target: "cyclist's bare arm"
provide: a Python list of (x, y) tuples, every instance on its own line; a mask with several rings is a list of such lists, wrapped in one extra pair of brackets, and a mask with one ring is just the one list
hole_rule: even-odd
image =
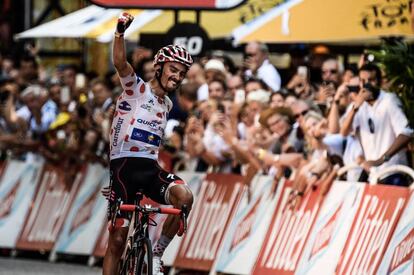
[(125, 77), (133, 73), (133, 69), (131, 65), (127, 62), (126, 57), (126, 53), (124, 39), (124, 33), (125, 31), (133, 20), (132, 16), (126, 13), (123, 13), (118, 20), (117, 28), (115, 33), (115, 37), (113, 43), (113, 63), (120, 77)]

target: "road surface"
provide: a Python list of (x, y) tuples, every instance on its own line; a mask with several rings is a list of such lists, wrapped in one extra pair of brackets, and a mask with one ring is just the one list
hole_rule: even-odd
[(45, 260), (37, 259), (27, 259), (4, 257), (0, 257), (0, 275), (28, 275), (26, 274), (35, 275), (50, 275), (54, 274), (59, 275), (74, 275), (78, 274), (87, 275), (95, 275), (102, 274), (101, 267), (89, 267), (85, 264), (61, 263), (62, 262), (55, 263), (51, 263)]

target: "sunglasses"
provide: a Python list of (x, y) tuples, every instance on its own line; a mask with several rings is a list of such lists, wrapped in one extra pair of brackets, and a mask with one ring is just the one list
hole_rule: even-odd
[(321, 71), (325, 74), (327, 74), (329, 71), (329, 73), (334, 74), (338, 73), (338, 70), (334, 69), (329, 69), (331, 70), (325, 70)]
[(310, 110), (305, 110), (299, 113), (294, 115), (295, 118), (297, 119), (302, 116), (305, 116), (309, 111)]
[(347, 89), (350, 91), (348, 92), (355, 93), (359, 92), (360, 88), (358, 85), (349, 85), (348, 84)]
[(369, 128), (371, 134), (374, 134), (375, 130), (375, 126), (373, 121), (370, 117), (368, 120), (368, 124)]

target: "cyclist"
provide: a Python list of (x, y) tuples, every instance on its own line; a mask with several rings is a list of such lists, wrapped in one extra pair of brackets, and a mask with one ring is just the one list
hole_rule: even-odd
[[(111, 213), (112, 206), (120, 199), (123, 203), (132, 204), (138, 189), (143, 189), (145, 195), (162, 204), (171, 204), (176, 208), (180, 208), (184, 205), (191, 209), (193, 198), (192, 193), (186, 184), (178, 177), (163, 170), (157, 163), (159, 145), (162, 139), (166, 123), (166, 117), (172, 106), (172, 102), (167, 95), (179, 87), (193, 61), (190, 55), (185, 48), (175, 45), (169, 45), (160, 49), (154, 58), (155, 77), (147, 82), (136, 76), (132, 67), (126, 60), (125, 48), (123, 34), (134, 19), (129, 13), (123, 13), (118, 19), (113, 46), (113, 62), (121, 81), (123, 91), (117, 101), (111, 129), (110, 150), (110, 173), (111, 177), (109, 203), (109, 219), (113, 215), (117, 215), (116, 226), (110, 230), (108, 246), (104, 259), (103, 268), (103, 274), (117, 274), (119, 269), (119, 263), (125, 246), (130, 218), (124, 213)], [(154, 247), (153, 274), (162, 274), (161, 258), (165, 249), (179, 230), (180, 224), (180, 217), (170, 215), (164, 224), (160, 238)]]

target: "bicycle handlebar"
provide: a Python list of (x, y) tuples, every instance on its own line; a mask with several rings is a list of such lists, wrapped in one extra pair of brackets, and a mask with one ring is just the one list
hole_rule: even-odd
[(159, 213), (163, 214), (180, 215), (182, 211), (180, 209), (172, 208), (154, 208), (140, 207), (136, 205), (132, 204), (124, 204), (120, 205), (120, 211), (130, 212), (134, 212), (138, 207), (138, 211), (148, 213)]
[(127, 212), (131, 212), (135, 211), (136, 205), (135, 205), (124, 204), (120, 205), (120, 210), (123, 211)]

